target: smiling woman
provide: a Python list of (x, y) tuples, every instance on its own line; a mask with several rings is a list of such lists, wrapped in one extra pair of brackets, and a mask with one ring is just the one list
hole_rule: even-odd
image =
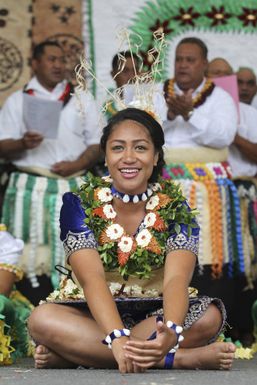
[[(204, 368), (229, 369), (232, 364), (235, 348), (232, 343), (214, 342), (223, 328), (225, 320), (225, 311), (222, 301), (204, 296), (189, 298), (188, 289), (197, 258), (199, 229), (195, 219), (196, 212), (190, 209), (178, 186), (159, 177), (164, 162), (162, 147), (164, 140), (162, 128), (149, 113), (133, 108), (129, 108), (117, 113), (104, 129), (101, 141), (110, 175), (104, 178), (89, 176), (76, 194), (68, 193), (64, 195), (60, 218), (62, 239), (74, 282), (65, 280), (59, 291), (55, 292), (48, 301), (52, 302), (39, 306), (29, 319), (29, 330), (37, 344), (35, 362), (36, 368), (87, 366), (102, 368), (118, 367), (121, 373), (141, 372), (149, 368)], [(73, 296), (86, 299), (87, 307), (77, 307)], [(125, 305), (122, 309), (117, 307), (117, 298), (124, 298)], [(68, 306), (68, 301), (76, 306)]]

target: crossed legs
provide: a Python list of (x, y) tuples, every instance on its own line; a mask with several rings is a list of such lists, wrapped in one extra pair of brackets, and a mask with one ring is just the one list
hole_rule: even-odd
[[(34, 310), (29, 320), (29, 330), (31, 335), (38, 345), (36, 349), (35, 357), (35, 367), (40, 368), (60, 368), (75, 367), (80, 364), (87, 367), (104, 368), (116, 368), (117, 366), (111, 351), (100, 341), (105, 337), (101, 330), (88, 312), (68, 306), (55, 304), (46, 304), (38, 307)], [(175, 356), (174, 365), (175, 368), (182, 368), (229, 369), (232, 364), (235, 348), (233, 344), (229, 343), (215, 343), (206, 345), (213, 335), (215, 335), (219, 329), (221, 324), (221, 316), (219, 311), (214, 305), (210, 305), (203, 317), (194, 323), (192, 327), (183, 333), (185, 338)], [(150, 317), (134, 327), (132, 331), (132, 336), (145, 340), (149, 337), (155, 329), (155, 317)], [(155, 367), (163, 367), (163, 362), (159, 362)]]

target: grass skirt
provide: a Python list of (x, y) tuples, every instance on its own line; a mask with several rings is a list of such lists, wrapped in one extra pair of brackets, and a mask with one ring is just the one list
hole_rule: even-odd
[(26, 322), (33, 308), (29, 301), (17, 291), (13, 291), (9, 298), (1, 294), (0, 295), (0, 365), (9, 365), (15, 362), (17, 358), (25, 357), (31, 355), (32, 351), (32, 346), (28, 332)]

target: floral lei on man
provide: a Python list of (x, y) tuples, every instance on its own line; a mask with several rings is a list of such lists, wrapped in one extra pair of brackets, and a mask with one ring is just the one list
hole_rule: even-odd
[(96, 177), (88, 172), (85, 183), (80, 188), (79, 195), (86, 214), (85, 224), (93, 231), (98, 243), (98, 249), (106, 271), (111, 271), (118, 268), (119, 273), (126, 279), (130, 276), (136, 276), (142, 278), (149, 278), (153, 267), (156, 268), (163, 266), (165, 255), (165, 246), (167, 238), (170, 236), (169, 225), (171, 222), (175, 222), (174, 230), (178, 235), (181, 230), (180, 224), (188, 224), (188, 236), (191, 236), (192, 228), (197, 226), (194, 220), (196, 214), (196, 210), (188, 210), (187, 206), (183, 204), (185, 200), (178, 185), (176, 185), (170, 181), (161, 180), (148, 186), (153, 190), (153, 195), (146, 201), (146, 215), (135, 236), (128, 235), (122, 226), (115, 222), (116, 214), (112, 204), (113, 198), (111, 188), (111, 181), (109, 177), (105, 178)]
[[(202, 90), (194, 97), (192, 101), (193, 103), (193, 107), (196, 108), (202, 105), (206, 101), (207, 97), (211, 95), (215, 87), (215, 85), (212, 81), (212, 80), (207, 78), (204, 85)], [(175, 83), (175, 79), (170, 79), (165, 82), (164, 89), (165, 95), (167, 99), (168, 95), (170, 97), (175, 97), (175, 91), (174, 87)]]

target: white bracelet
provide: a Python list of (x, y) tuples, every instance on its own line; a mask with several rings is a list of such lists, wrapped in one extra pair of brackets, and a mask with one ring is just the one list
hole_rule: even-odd
[(179, 325), (178, 325), (171, 321), (167, 321), (166, 324), (166, 326), (174, 331), (177, 337), (177, 343), (170, 351), (171, 353), (175, 353), (179, 347), (179, 343), (183, 341), (184, 339), (184, 338), (181, 333), (183, 332), (183, 327)]
[(102, 340), (102, 343), (106, 345), (108, 345), (109, 349), (113, 348), (112, 347), (112, 341), (117, 338), (119, 338), (123, 336), (129, 337), (130, 335), (130, 330), (125, 328), (123, 329), (114, 329), (111, 333), (106, 336), (104, 340)]

